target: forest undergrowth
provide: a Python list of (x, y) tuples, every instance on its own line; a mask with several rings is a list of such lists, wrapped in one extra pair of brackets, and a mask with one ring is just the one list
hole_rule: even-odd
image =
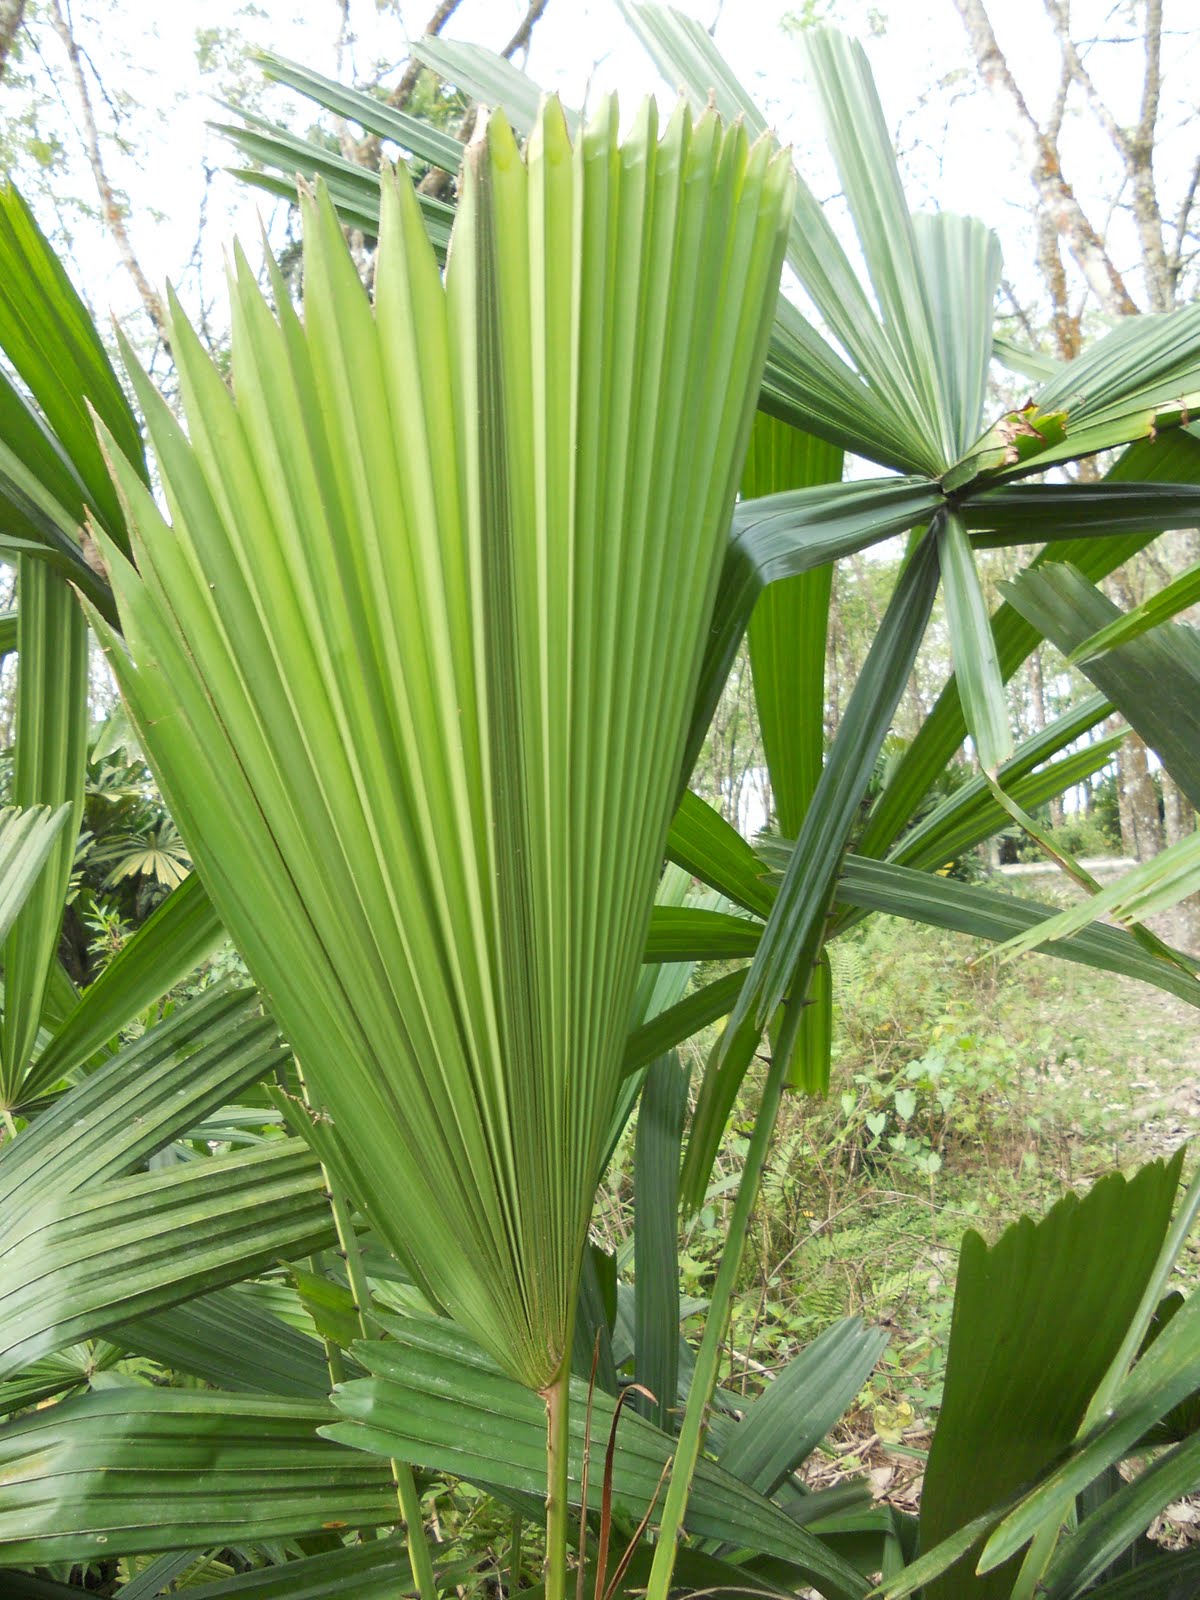
[[(1200, 1128), (1200, 1089), (1193, 1013), (1182, 1003), (1131, 981), (1039, 956), (1003, 967), (971, 940), (876, 917), (831, 946), (836, 1003), (832, 1082), (827, 1100), (792, 1096), (781, 1117), (729, 1333), (723, 1388), (750, 1396), (803, 1345), (841, 1317), (855, 1313), (890, 1330), (889, 1348), (852, 1409), (810, 1466), (821, 1482), (869, 1471), (877, 1492), (900, 1504), (915, 1497), (929, 1432), (940, 1402), (959, 1244), (968, 1227), (992, 1239), (1020, 1214), (1040, 1215), (1069, 1188), (1083, 1189), (1105, 1172), (1172, 1151)], [(707, 1202), (680, 1239), (686, 1334), (697, 1338), (753, 1113), (756, 1085), (751, 1079), (733, 1120)], [(620, 1259), (632, 1250), (632, 1134), (625, 1135), (598, 1213), (598, 1230)], [(1184, 1267), (1200, 1278), (1200, 1245)], [(695, 1072), (711, 1036), (696, 1046)]]

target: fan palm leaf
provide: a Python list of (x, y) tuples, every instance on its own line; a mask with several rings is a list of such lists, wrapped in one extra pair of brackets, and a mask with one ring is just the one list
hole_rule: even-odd
[(178, 312), (172, 329), (191, 439), (137, 374), (172, 522), (114, 450), (115, 471), (130, 509), (138, 571), (109, 546), (127, 648), (106, 635), (138, 731), (203, 878), (302, 1061), (354, 1198), (431, 1293), (527, 1386), (548, 1387), (568, 1352), (577, 1273), (612, 1105), (741, 463), (765, 354), (791, 199), (788, 163), (741, 129), (677, 108), (660, 140), (649, 104), (622, 146), (609, 103), (574, 144), (555, 104), (544, 107), (524, 157), (501, 116), (472, 147), (444, 282), (407, 181), (386, 181), (373, 309), (359, 282), (327, 196), (306, 196), (304, 321), (278, 292), (274, 317), (245, 269), (234, 284), (233, 395)]

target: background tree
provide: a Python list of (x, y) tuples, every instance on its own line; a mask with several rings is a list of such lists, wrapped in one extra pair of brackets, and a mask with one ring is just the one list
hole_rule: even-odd
[(4, 75), (15, 37), (22, 23), (26, 0), (4, 0), (0, 5), (0, 79)]
[[(1037, 264), (1054, 352), (1060, 361), (1073, 359), (1084, 345), (1087, 322), (1176, 309), (1193, 297), (1196, 284), (1200, 123), (1185, 121), (1179, 133), (1194, 152), (1188, 160), (1175, 149), (1168, 165), (1158, 148), (1163, 127), (1164, 51), (1173, 40), (1167, 14), (1184, 23), (1180, 10), (1155, 0), (1109, 10), (1097, 31), (1084, 27), (1068, 0), (1044, 0), (1041, 8), (1057, 58), (1056, 83), (1049, 104), (1040, 108), (1028, 84), (1030, 58), (1014, 59), (1001, 48), (985, 0), (954, 0), (975, 69), (1005, 112), (1032, 188)], [(1133, 734), (1119, 752), (1117, 791), (1125, 852), (1141, 861), (1194, 828), (1196, 817), (1171, 775), (1152, 771), (1143, 740)], [(1200, 536), (1191, 530), (1122, 568), (1108, 580), (1111, 595), (1127, 610), (1144, 599), (1156, 576), (1169, 575), (1200, 558)], [(1086, 121), (1108, 161), (1094, 160), (1088, 173), (1077, 176), (1064, 149), (1064, 126), (1069, 116)], [(1133, 99), (1117, 104), (1096, 64), (1098, 58), (1111, 79), (1113, 59), (1119, 60), (1120, 82), (1133, 90)], [(1100, 209), (1081, 195), (1081, 175), (1095, 192), (1096, 173), (1112, 172)], [(1078, 469), (1080, 477), (1095, 469), (1086, 461)]]

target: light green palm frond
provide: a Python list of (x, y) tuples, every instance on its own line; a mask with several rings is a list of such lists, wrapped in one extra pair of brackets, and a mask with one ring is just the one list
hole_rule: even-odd
[(426, 1286), (523, 1383), (544, 1387), (561, 1366), (599, 1162), (621, 1079), (625, 1036), (769, 330), (791, 199), (791, 174), (767, 142), (677, 108), (660, 140), (651, 104), (619, 145), (615, 104), (606, 104), (572, 148), (561, 111), (545, 105), (524, 156), (501, 116), (472, 148), (444, 282), (407, 181), (386, 181), (374, 309), (359, 283), (329, 199), (306, 196), (304, 321), (281, 297), (274, 317), (244, 266), (234, 286), (232, 395), (178, 312), (173, 331), (190, 439), (137, 374), (168, 503), (169, 526), (137, 476), (113, 456), (130, 509), (138, 569), (111, 555), (127, 646), (107, 638), (138, 732), (213, 900), (268, 996), (331, 1123), (338, 1164), (359, 1205)]

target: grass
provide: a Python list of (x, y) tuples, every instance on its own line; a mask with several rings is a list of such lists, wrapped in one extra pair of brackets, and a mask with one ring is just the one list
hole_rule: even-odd
[[(832, 1089), (824, 1102), (793, 1096), (781, 1116), (731, 1329), (724, 1385), (749, 1393), (825, 1326), (854, 1312), (891, 1330), (890, 1348), (840, 1437), (855, 1452), (870, 1433), (887, 1442), (921, 1438), (939, 1404), (959, 1242), (968, 1227), (992, 1237), (1023, 1213), (1041, 1213), (1069, 1186), (1082, 1187), (1115, 1165), (1127, 1169), (1176, 1147), (1200, 1121), (1200, 1097), (1193, 1094), (1197, 1048), (1194, 1014), (1182, 1003), (1131, 982), (1041, 956), (1002, 968), (965, 939), (876, 917), (833, 946), (836, 1010)], [(682, 1238), (683, 1292), (702, 1300), (712, 1277), (723, 1235), (729, 1191), (716, 1193)], [(731, 1123), (715, 1187), (737, 1173), (756, 1101), (752, 1083)], [(627, 1167), (619, 1160), (605, 1213), (608, 1229), (626, 1232)]]
[[(832, 1084), (826, 1100), (792, 1096), (785, 1102), (754, 1224), (719, 1381), (726, 1390), (750, 1395), (818, 1333), (846, 1314), (860, 1314), (892, 1334), (886, 1354), (840, 1425), (804, 1472), (823, 1485), (868, 1470), (877, 1491), (899, 1508), (916, 1509), (924, 1451), (941, 1396), (959, 1241), (971, 1226), (992, 1237), (1023, 1213), (1044, 1211), (1066, 1189), (1172, 1150), (1200, 1125), (1196, 1016), (1183, 1003), (1132, 982), (1039, 955), (999, 968), (983, 945), (878, 916), (858, 927), (831, 948), (836, 1006)], [(514, 1544), (512, 1516), (495, 1499), (470, 1485), (437, 1477), (426, 1485), (426, 1510), (438, 1539), (463, 1553), (460, 1594), (493, 1596)], [(683, 1327), (697, 1341), (758, 1096), (752, 1080), (733, 1115), (708, 1203), (681, 1234), (682, 1293), (694, 1306)], [(615, 1254), (623, 1277), (633, 1272), (633, 1127), (623, 1134), (599, 1200), (595, 1233)], [(526, 1578), (535, 1583), (542, 1551), (538, 1529), (528, 1526), (519, 1541)], [(712, 1038), (690, 1046), (697, 1075)], [(1199, 1246), (1187, 1263), (1192, 1280), (1200, 1280)], [(201, 982), (237, 959), (225, 954)]]

